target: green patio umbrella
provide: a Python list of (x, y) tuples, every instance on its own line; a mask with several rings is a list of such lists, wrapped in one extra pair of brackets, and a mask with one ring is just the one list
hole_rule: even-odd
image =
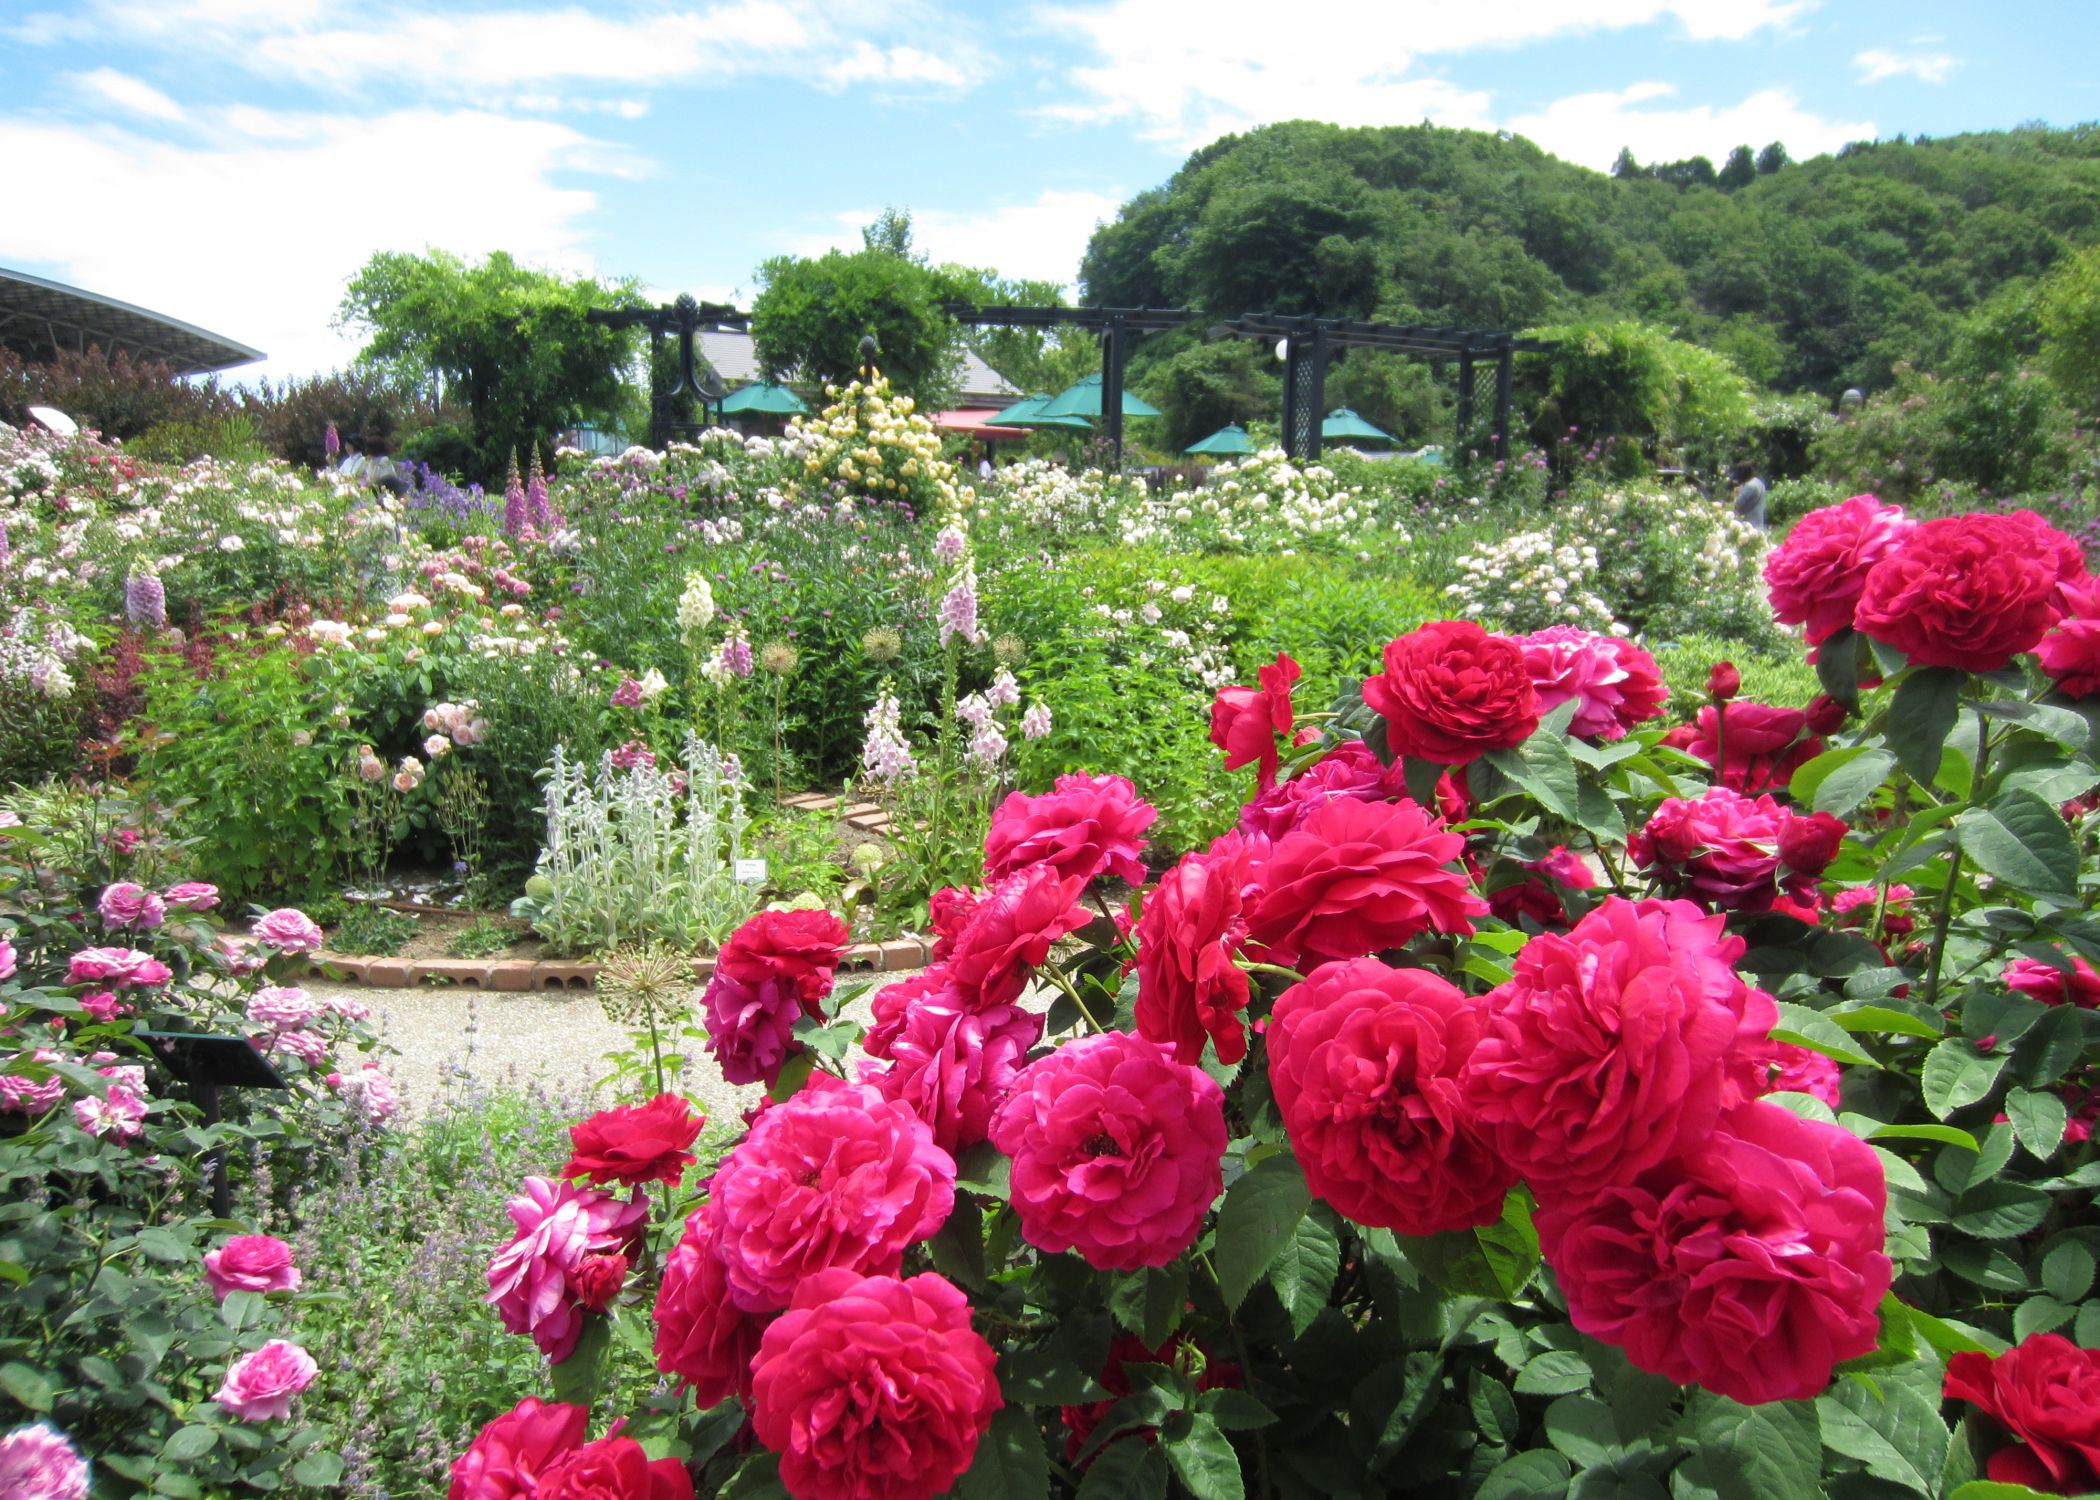
[(1081, 417), (1044, 417), (1041, 410), (1051, 398), (1047, 395), (1038, 393), (1029, 395), (986, 419), (988, 425), (1071, 428), (1091, 431), (1091, 424)]
[(1321, 424), (1322, 441), (1349, 439), (1375, 440), (1390, 443), (1396, 441), (1392, 436), (1361, 418), (1352, 409), (1340, 408), (1328, 414)]
[[(1039, 413), (1043, 418), (1075, 416), (1099, 418), (1102, 414), (1102, 376), (1098, 373), (1086, 376), (1045, 404)], [(1161, 415), (1159, 410), (1132, 394), (1126, 389), (1123, 394), (1122, 408), (1124, 417), (1156, 417)]]
[(780, 415), (806, 414), (808, 409), (801, 399), (787, 387), (760, 382), (742, 386), (725, 397), (720, 408), (724, 414), (757, 413)]
[(1189, 446), (1183, 452), (1190, 454), (1233, 455), (1251, 454), (1257, 450), (1244, 428), (1237, 424), (1230, 424)]

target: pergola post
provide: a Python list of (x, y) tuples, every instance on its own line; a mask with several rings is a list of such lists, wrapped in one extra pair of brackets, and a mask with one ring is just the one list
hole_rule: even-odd
[[(666, 447), (672, 427), (669, 417), (671, 398), (689, 391), (699, 397), (704, 406), (727, 393), (700, 376), (694, 348), (695, 333), (702, 328), (749, 328), (749, 316), (725, 305), (701, 304), (688, 294), (682, 294), (672, 303), (644, 309), (592, 309), (586, 314), (589, 324), (616, 328), (645, 327), (650, 333), (651, 446)], [(675, 383), (667, 391), (657, 391), (654, 360), (664, 338), (674, 331), (679, 336), (679, 367)]]
[(1470, 349), (1464, 349), (1458, 354), (1458, 388), (1454, 453), (1462, 456), (1475, 418), (1474, 355)]
[(1291, 335), (1286, 348), (1284, 439), (1287, 456), (1298, 462), (1313, 462), (1320, 456), (1322, 441), (1321, 425), (1324, 417), (1324, 383), (1329, 354), (1329, 332), (1316, 321)]
[(1121, 317), (1111, 312), (1102, 329), (1100, 339), (1103, 365), (1102, 390), (1102, 435), (1110, 445), (1117, 470), (1122, 468), (1124, 431), (1123, 397), (1124, 393), (1124, 363), (1127, 356), (1127, 338), (1126, 325)]
[(1513, 366), (1514, 350), (1506, 338), (1498, 349), (1495, 398), (1495, 429), (1493, 435), (1493, 452), (1497, 462), (1506, 463), (1509, 456), (1509, 433), (1513, 412)]

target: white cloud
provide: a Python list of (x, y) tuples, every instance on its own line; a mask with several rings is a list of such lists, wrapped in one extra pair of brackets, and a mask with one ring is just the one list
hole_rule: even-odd
[[(330, 329), (344, 284), (376, 250), (420, 251), (433, 244), (472, 260), (498, 249), (575, 274), (594, 269), (582, 245), (595, 194), (555, 184), (554, 174), (607, 163), (604, 146), (557, 122), (514, 119), (479, 111), (408, 109), (373, 116), (309, 115), (278, 117), (253, 109), (214, 118), (209, 145), (177, 144), (114, 128), (71, 130), (42, 120), (0, 119), (0, 159), (40, 162), (40, 213), (0, 215), (0, 261), (160, 311), (267, 351), (269, 364), (235, 372), (235, 377), (309, 373), (345, 363), (357, 342)], [(128, 235), (82, 233), (78, 226), (105, 220), (111, 203), (123, 204), (127, 221), (155, 226), (150, 243)]]
[(1960, 65), (1960, 60), (1948, 53), (1897, 53), (1882, 49), (1870, 49), (1856, 55), (1853, 60), (1863, 83), (1872, 84), (1896, 77), (1911, 76), (1926, 84), (1939, 84), (1947, 81)]
[[(1121, 197), (1082, 191), (1044, 190), (1033, 200), (970, 213), (937, 210), (911, 211), (913, 247), (932, 262), (991, 269), (1008, 278), (1050, 281), (1070, 289), (1076, 284), (1079, 262), (1097, 224), (1113, 218), (1124, 202)], [(820, 256), (832, 249), (856, 251), (862, 248), (861, 228), (878, 217), (874, 209), (842, 211), (834, 216), (835, 228), (790, 239), (784, 248), (794, 256)]]
[(1675, 21), (1694, 41), (1736, 40), (1787, 23), (1813, 6), (1814, 0), (1498, 0), (1494, 3), (1393, 4), (1391, 0), (1333, 0), (1281, 24), (1272, 0), (1219, 0), (1197, 15), (1178, 0), (1116, 0), (1102, 7), (1049, 9), (1041, 18), (1042, 28), (1089, 42), (1099, 62), (1073, 70), (1082, 98), (1049, 107), (1046, 116), (1079, 122), (1131, 119), (1147, 138), (1186, 148), (1235, 130), (1286, 119), (1311, 118), (1349, 125), (1429, 121), (1449, 125), (1488, 127), (1489, 95), (1408, 70), (1421, 59), (1490, 47), (1507, 47), (1563, 35)]
[(1705, 155), (1718, 163), (1739, 143), (1757, 149), (1774, 140), (1784, 143), (1790, 155), (1801, 158), (1834, 150), (1848, 142), (1875, 136), (1873, 122), (1829, 120), (1802, 109), (1791, 92), (1783, 89), (1758, 90), (1733, 106), (1640, 107), (1675, 95), (1674, 87), (1653, 82), (1636, 84), (1625, 90), (1586, 93), (1560, 98), (1541, 112), (1509, 120), (1506, 127), (1565, 159), (1602, 170), (1609, 167), (1623, 146), (1643, 163)]
[(183, 109), (168, 95), (145, 81), (106, 66), (90, 71), (68, 75), (68, 80), (90, 98), (113, 105), (130, 113), (164, 121), (178, 122), (185, 118)]
[(966, 87), (969, 80), (952, 62), (914, 47), (900, 46), (882, 50), (864, 39), (857, 41), (849, 54), (824, 69), (822, 76), (835, 90), (859, 83), (887, 83), (960, 89)]

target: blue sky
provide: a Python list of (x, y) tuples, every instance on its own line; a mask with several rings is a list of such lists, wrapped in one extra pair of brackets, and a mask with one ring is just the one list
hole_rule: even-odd
[(0, 155), (13, 175), (0, 225), (0, 262), (183, 317), (270, 352), (266, 374), (300, 373), (343, 363), (355, 344), (329, 325), (345, 279), (375, 250), (439, 246), (473, 258), (497, 247), (562, 270), (637, 276), (649, 289), (748, 300), (759, 260), (858, 242), (858, 228), (887, 204), (910, 210), (933, 257), (1069, 282), (1092, 225), (1218, 134), (1289, 117), (1508, 129), (1599, 169), (1628, 144), (1643, 161), (1780, 141), (1801, 157), (1859, 138), (2100, 119), (2100, 7), (2083, 0), (1894, 4), (1879, 0), (1360, 0), (1326, 3), (1047, 0), (1040, 4), (767, 0), (0, 0)]

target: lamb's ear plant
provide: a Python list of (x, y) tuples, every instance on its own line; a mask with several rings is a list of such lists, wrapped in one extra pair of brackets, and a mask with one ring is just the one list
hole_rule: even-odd
[(546, 776), (547, 841), (536, 870), (511, 914), (527, 919), (557, 953), (609, 952), (623, 943), (654, 942), (684, 953), (723, 938), (753, 908), (755, 888), (734, 879), (748, 826), (742, 772), (733, 759), (688, 734), (682, 773), (643, 763), (622, 770), (609, 753), (589, 772), (558, 746)]

